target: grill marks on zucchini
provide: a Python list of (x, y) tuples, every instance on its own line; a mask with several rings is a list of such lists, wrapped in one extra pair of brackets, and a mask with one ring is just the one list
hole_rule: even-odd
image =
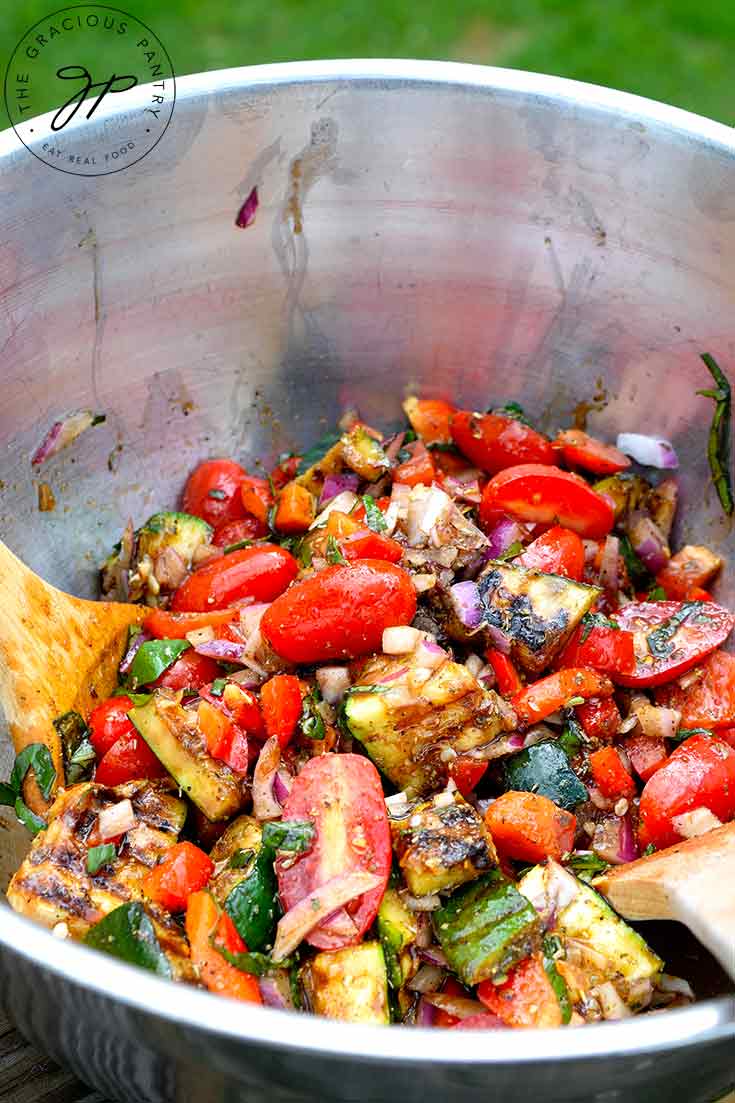
[(496, 864), (496, 856), (492, 842), (478, 813), (455, 792), (450, 804), (439, 804), (434, 800), (414, 807), (404, 819), (390, 821), (394, 849), (410, 892), (417, 897), (450, 890), (487, 872)]

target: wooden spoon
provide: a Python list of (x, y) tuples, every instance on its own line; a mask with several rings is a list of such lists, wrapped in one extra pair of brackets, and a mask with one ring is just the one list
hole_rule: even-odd
[[(117, 669), (125, 647), (129, 627), (143, 619), (147, 608), (130, 604), (91, 601), (75, 598), (48, 584), (28, 568), (0, 540), (0, 699), (17, 754), (29, 743), (43, 742), (49, 749), (56, 770), (57, 784), (63, 784), (64, 768), (61, 741), (52, 721), (72, 709), (86, 719), (98, 701), (110, 695), (117, 683)], [(25, 802), (36, 812), (43, 812), (48, 805), (29, 772), (24, 789)]]
[(628, 864), (619, 866), (595, 879), (594, 886), (624, 918), (635, 920), (657, 919), (676, 920), (686, 925), (703, 945), (709, 950), (731, 977), (735, 978), (735, 821)]

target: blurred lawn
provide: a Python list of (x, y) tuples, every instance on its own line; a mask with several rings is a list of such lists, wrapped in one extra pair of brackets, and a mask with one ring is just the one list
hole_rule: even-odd
[[(203, 0), (123, 0), (123, 7), (148, 22), (168, 48), (177, 74), (237, 65), (298, 59), (395, 56), (460, 60), (535, 70), (607, 85), (666, 101), (732, 124), (735, 120), (732, 48), (735, 43), (735, 0), (414, 0)], [(56, 8), (52, 0), (16, 0), (5, 5), (0, 25), (0, 53), (3, 71), (16, 42), (27, 28)], [(114, 66), (114, 55), (99, 58), (108, 73)]]

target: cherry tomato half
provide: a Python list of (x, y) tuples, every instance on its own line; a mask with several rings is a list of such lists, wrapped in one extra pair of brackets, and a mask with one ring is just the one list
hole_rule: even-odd
[(266, 536), (268, 531), (267, 525), (251, 514), (240, 519), (226, 522), (217, 526), (212, 537), (212, 544), (217, 547), (226, 547), (245, 541), (252, 541)]
[(90, 741), (99, 758), (105, 755), (121, 736), (129, 736), (136, 731), (127, 713), (133, 708), (133, 701), (127, 696), (115, 696), (101, 703), (90, 713), (88, 724), (90, 731)]
[(182, 502), (183, 508), (186, 512), (202, 518), (215, 527), (224, 523), (242, 518), (245, 512), (240, 493), (240, 485), (246, 473), (240, 465), (229, 459), (214, 459), (203, 462), (190, 475), (184, 490)]
[(735, 616), (715, 603), (643, 602), (629, 604), (616, 611), (613, 618), (620, 627), (633, 633), (637, 668), (630, 674), (616, 674), (616, 681), (625, 686), (656, 686), (674, 679), (701, 661), (705, 656), (723, 643), (735, 625)]
[(404, 401), (404, 409), (414, 430), (426, 445), (438, 443), (445, 444), (451, 443), (451, 419), (455, 412), (454, 407), (444, 400), (438, 399), (419, 399), (412, 397)]
[(175, 662), (164, 671), (152, 685), (156, 688), (165, 688), (175, 691), (186, 689), (198, 690), (203, 686), (211, 682), (222, 673), (221, 668), (217, 662), (211, 658), (197, 654), (192, 648), (184, 652)]
[(200, 612), (224, 608), (239, 600), (250, 598), (259, 602), (269, 602), (283, 592), (298, 573), (298, 563), (288, 551), (276, 545), (265, 544), (242, 549), (206, 564), (189, 576), (174, 594), (171, 606), (172, 612)]
[(299, 679), (294, 675), (276, 675), (263, 684), (261, 690), (260, 703), (266, 732), (269, 737), (276, 736), (281, 747), (287, 746), (294, 734), (303, 709), (303, 696)]
[(396, 540), (366, 528), (361, 529), (345, 539), (340, 546), (343, 554), (348, 560), (361, 559), (374, 559), (398, 564), (403, 555), (403, 548)]
[(728, 727), (735, 724), (735, 656), (727, 652), (715, 651), (702, 663), (702, 677), (683, 690), (676, 682), (657, 689), (655, 695), (657, 704), (680, 710), (682, 716), (681, 725), (686, 728), (702, 727), (707, 728)]
[(334, 950), (357, 942), (374, 920), (390, 874), (392, 856), (390, 832), (380, 776), (370, 760), (360, 755), (327, 753), (311, 759), (296, 777), (283, 809), (283, 820), (312, 820), (317, 828), (312, 848), (296, 859), (277, 859), (276, 864), (280, 898), (285, 909), (291, 908), (310, 893), (336, 876), (364, 870), (382, 878), (380, 885), (345, 905), (344, 909), (354, 929), (345, 930), (346, 922), (339, 922), (339, 929), (330, 929), (330, 916), (310, 932), (306, 941), (321, 949)]
[(527, 568), (532, 568), (543, 572), (556, 574), (578, 581), (582, 580), (585, 563), (584, 545), (577, 533), (560, 526), (553, 526), (531, 543), (517, 559), (517, 563)]
[(631, 466), (631, 460), (614, 446), (606, 444), (577, 429), (570, 429), (559, 433), (554, 444), (561, 449), (564, 460), (569, 466), (580, 467), (595, 474), (606, 475), (618, 473)]
[(457, 411), (452, 420), (451, 428), (453, 440), (459, 449), (475, 466), (491, 475), (519, 464), (554, 465), (555, 454), (551, 444), (546, 437), (513, 418), (501, 414), (491, 413), (483, 415), (467, 411)]
[(640, 799), (639, 843), (644, 848), (651, 843), (659, 849), (673, 844), (681, 839), (672, 822), (672, 818), (698, 807), (706, 807), (725, 823), (735, 816), (735, 751), (725, 741), (701, 735), (693, 735), (674, 750), (666, 763), (647, 781)]
[(122, 735), (103, 756), (96, 767), (95, 781), (103, 785), (113, 787), (132, 780), (143, 779), (151, 779), (166, 776), (166, 770), (136, 730)]
[(623, 629), (599, 625), (590, 626), (582, 624), (575, 630), (554, 664), (557, 668), (580, 666), (590, 667), (615, 676), (632, 674), (636, 668), (636, 659), (633, 634)]
[(334, 565), (296, 584), (274, 601), (264, 613), (261, 623), (261, 632), (278, 654), (292, 663), (306, 663), (356, 657), (380, 650), (383, 631), (386, 627), (410, 624), (416, 612), (416, 594), (409, 575), (394, 564), (365, 558), (350, 565)]
[(487, 529), (501, 516), (508, 515), (518, 520), (546, 524), (558, 524), (575, 532), (583, 538), (601, 539), (611, 531), (614, 523), (614, 508), (609, 500), (596, 492), (580, 477), (573, 473), (563, 471), (557, 467), (538, 464), (526, 464), (508, 468), (493, 477), (485, 486), (479, 510), (480, 524)]

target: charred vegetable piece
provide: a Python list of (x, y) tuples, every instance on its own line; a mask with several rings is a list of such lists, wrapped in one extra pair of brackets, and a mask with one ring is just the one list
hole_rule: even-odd
[(138, 532), (138, 553), (141, 558), (147, 554), (154, 560), (165, 548), (175, 549), (187, 568), (191, 568), (192, 556), (196, 550), (210, 541), (213, 531), (210, 525), (201, 518), (182, 512), (160, 512), (150, 517)]
[(296, 482), (314, 494), (319, 495), (324, 485), (325, 477), (341, 472), (344, 468), (343, 451), (340, 435), (336, 433), (329, 433), (302, 457), (297, 472)]
[[(414, 807), (404, 819), (391, 821), (393, 846), (409, 890), (415, 897), (448, 891), (485, 873), (496, 863), (494, 848), (480, 816), (458, 793), (442, 793), (437, 798)], [(444, 802), (448, 795), (450, 803)]]
[(221, 907), (225, 901), (234, 888), (248, 876), (260, 848), (262, 828), (256, 819), (247, 815), (241, 815), (231, 822), (210, 852), (210, 856), (218, 868), (208, 887)]
[(542, 742), (531, 746), (508, 758), (504, 764), (506, 789), (539, 793), (548, 798), (563, 809), (571, 809), (581, 802), (588, 799), (588, 791), (572, 769), (565, 751), (555, 742)]
[(484, 608), (483, 619), (485, 624), (502, 633), (510, 642), (510, 653), (514, 661), (529, 673), (538, 674), (547, 667), (560, 651), (572, 632), (600, 595), (599, 589), (562, 577), (493, 560), (484, 568), (477, 581)]
[(244, 801), (244, 794), (241, 779), (223, 762), (208, 754), (205, 740), (197, 726), (197, 711), (182, 708), (176, 697), (163, 693), (156, 693), (143, 705), (132, 709), (129, 715), (139, 733), (176, 781), (182, 790), (211, 821), (227, 819), (239, 811)]
[(449, 965), (465, 984), (472, 986), (486, 979), (499, 981), (513, 965), (533, 952), (540, 945), (541, 925), (539, 917), (526, 898), (498, 871), (494, 871), (454, 893), (443, 907), (433, 913), (434, 928)]
[(552, 933), (560, 937), (563, 946), (569, 940), (574, 940), (576, 965), (574, 969), (566, 968), (567, 962), (557, 962), (557, 968), (567, 982), (573, 1003), (581, 1001), (599, 984), (612, 981), (624, 1001), (634, 1010), (639, 1006), (647, 981), (654, 981), (663, 968), (663, 962), (650, 948), (642, 937), (622, 920), (596, 891), (553, 862), (544, 866), (536, 866), (521, 878), (518, 889), (538, 907), (548, 893), (554, 880), (552, 900), (569, 901), (556, 911)]
[(624, 473), (620, 473), (600, 480), (594, 484), (594, 489), (597, 493), (605, 495), (610, 498), (613, 503), (616, 523), (623, 521), (632, 512), (638, 509), (646, 498), (651, 488), (649, 483), (639, 475)]
[(483, 690), (467, 668), (448, 659), (432, 671), (420, 667), (413, 656), (400, 657), (376, 656), (368, 661), (359, 671), (356, 685), (347, 693), (343, 703), (342, 723), (362, 744), (379, 769), (392, 781), (411, 796), (425, 794), (444, 785), (448, 769), (441, 757), (442, 748), (448, 745), (459, 754), (490, 743), (498, 736), (515, 728), (515, 715), (507, 703), (494, 692)]
[(118, 589), (121, 568), (127, 573), (127, 592), (117, 594), (126, 600), (137, 601), (144, 598), (155, 604), (158, 591), (170, 592), (178, 586), (192, 566), (192, 558), (198, 549), (210, 543), (213, 531), (210, 525), (201, 518), (183, 512), (161, 512), (151, 516), (145, 524), (133, 535), (131, 526), (121, 542), (104, 563), (102, 569), (102, 587), (105, 595)]
[(324, 1017), (354, 1023), (381, 1025), (390, 1022), (386, 966), (380, 942), (368, 941), (356, 946), (351, 946), (335, 951), (318, 953), (303, 969), (301, 976), (307, 998), (314, 1012)]
[(360, 425), (356, 425), (353, 429), (341, 437), (342, 454), (345, 465), (352, 469), (362, 478), (371, 482), (376, 480), (390, 468), (390, 462), (380, 444)]
[(385, 893), (378, 912), (377, 921), (378, 933), (384, 953), (390, 986), (398, 990), (415, 971), (413, 960), (408, 950), (415, 941), (417, 932), (417, 915), (408, 909), (395, 889), (389, 887)]

